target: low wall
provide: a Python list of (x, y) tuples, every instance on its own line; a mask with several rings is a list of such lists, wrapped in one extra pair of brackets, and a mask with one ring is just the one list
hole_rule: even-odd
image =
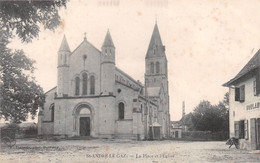
[(220, 141), (227, 140), (229, 137), (229, 133), (227, 132), (219, 132), (203, 131), (190, 131), (186, 132), (182, 132), (182, 138), (186, 140), (213, 140)]

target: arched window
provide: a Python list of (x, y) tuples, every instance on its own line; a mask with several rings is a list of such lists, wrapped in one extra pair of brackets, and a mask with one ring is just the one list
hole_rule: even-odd
[(88, 77), (86, 73), (85, 72), (82, 76), (83, 78), (82, 89), (83, 93), (81, 94), (86, 95), (87, 95), (87, 79)]
[(160, 63), (158, 62), (156, 62), (156, 73), (158, 74), (160, 71)]
[(92, 76), (90, 78), (90, 94), (93, 95), (95, 94), (95, 78), (96, 77)]
[(124, 103), (120, 102), (118, 106), (119, 108), (119, 120), (125, 119), (124, 118)]
[(54, 108), (54, 103), (50, 105), (51, 117), (51, 122), (54, 122), (54, 110), (55, 106)]
[(75, 79), (75, 95), (79, 95), (79, 91), (80, 79), (81, 78), (77, 77)]
[(150, 74), (154, 74), (154, 64), (155, 63), (151, 62), (150, 67)]

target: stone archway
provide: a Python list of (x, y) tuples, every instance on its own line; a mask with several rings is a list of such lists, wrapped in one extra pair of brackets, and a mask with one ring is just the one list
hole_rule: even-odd
[(74, 108), (73, 113), (74, 120), (73, 121), (73, 126), (74, 134), (78, 136), (92, 136), (93, 128), (93, 110), (91, 106), (87, 104), (83, 103), (81, 104), (79, 104)]

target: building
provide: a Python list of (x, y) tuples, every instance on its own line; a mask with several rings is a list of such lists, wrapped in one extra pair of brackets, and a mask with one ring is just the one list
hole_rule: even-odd
[(38, 131), (39, 135), (57, 135), (70, 137), (75, 136), (89, 136), (99, 138), (126, 138), (133, 139), (166, 138), (169, 136), (170, 124), (169, 103), (167, 59), (165, 53), (165, 47), (162, 43), (157, 24), (155, 24), (150, 43), (145, 58), (145, 84), (135, 80), (116, 66), (115, 57), (116, 59), (116, 49), (109, 31), (107, 32), (102, 46), (100, 50), (93, 46), (85, 37), (81, 44), (72, 52), (64, 35), (58, 54), (58, 65), (57, 86), (45, 93), (46, 101), (43, 108), (39, 111), (38, 126)]
[(182, 138), (182, 134), (183, 126), (182, 126), (180, 121), (171, 121), (171, 137), (174, 138)]
[(240, 148), (245, 149), (260, 149), (260, 49), (243, 68), (235, 77), (228, 82), (223, 85), (224, 86), (229, 87), (229, 94), (230, 100), (229, 104), (230, 109), (229, 111), (230, 133), (230, 137), (234, 137), (239, 138)]

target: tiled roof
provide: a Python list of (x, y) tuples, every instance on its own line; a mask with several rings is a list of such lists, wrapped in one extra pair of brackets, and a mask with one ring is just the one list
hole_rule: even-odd
[(255, 69), (260, 66), (260, 48), (258, 51), (249, 61), (243, 68), (234, 78), (227, 82), (228, 83), (223, 84), (223, 86), (230, 86), (236, 81), (251, 71)]

